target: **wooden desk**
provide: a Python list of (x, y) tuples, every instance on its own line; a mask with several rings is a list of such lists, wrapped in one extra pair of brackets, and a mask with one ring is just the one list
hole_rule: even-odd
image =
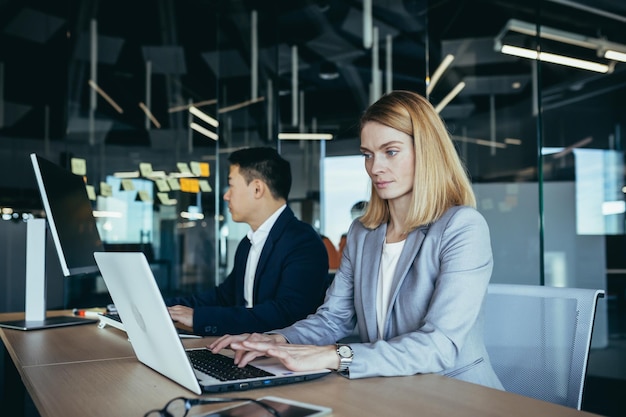
[[(178, 396), (196, 397), (192, 393), (140, 363), (135, 358), (123, 332), (109, 327), (100, 330), (96, 325), (85, 325), (61, 329), (50, 329), (25, 332), (0, 328), (0, 335), (23, 382), (42, 417), (55, 417), (81, 415), (93, 417), (124, 416), (141, 416), (148, 410), (162, 407), (168, 399)], [(221, 397), (259, 397), (273, 395), (333, 407), (333, 415), (339, 417), (392, 415), (397, 416), (486, 416), (525, 417), (529, 415), (548, 415), (554, 417), (570, 417), (593, 416), (593, 414), (436, 375), (351, 380), (332, 374), (314, 381), (227, 394), (214, 395)], [(189, 339), (182, 342), (187, 346), (205, 346), (210, 339)], [(218, 404), (192, 410), (193, 414), (224, 407)], [(0, 313), (0, 320), (5, 319)]]

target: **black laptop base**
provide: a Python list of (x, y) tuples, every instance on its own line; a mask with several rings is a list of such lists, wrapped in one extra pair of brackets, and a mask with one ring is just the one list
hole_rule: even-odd
[(18, 330), (33, 330), (71, 326), (95, 323), (99, 320), (95, 319), (85, 318), (70, 316), (57, 316), (53, 317), (48, 317), (43, 320), (19, 320), (0, 322), (0, 327)]

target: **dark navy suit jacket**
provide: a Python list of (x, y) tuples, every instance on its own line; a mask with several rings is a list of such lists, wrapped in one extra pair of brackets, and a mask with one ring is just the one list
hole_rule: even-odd
[(328, 277), (328, 256), (319, 234), (309, 225), (297, 219), (290, 208), (286, 207), (274, 224), (262, 249), (255, 277), (253, 308), (246, 308), (244, 297), (244, 276), (250, 242), (247, 237), (243, 237), (236, 250), (233, 269), (222, 284), (205, 292), (192, 296), (171, 298), (164, 300), (168, 306), (181, 304), (193, 308), (193, 329), (195, 334), (216, 336), (226, 334), (237, 334), (251, 332), (263, 332), (288, 326), (314, 312), (322, 302), (327, 287)]

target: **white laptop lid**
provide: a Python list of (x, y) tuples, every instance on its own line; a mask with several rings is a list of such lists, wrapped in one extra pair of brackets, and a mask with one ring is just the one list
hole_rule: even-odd
[(197, 394), (201, 394), (201, 388), (178, 335), (144, 254), (140, 252), (95, 252), (94, 256), (113, 302), (117, 309), (134, 351), (139, 361)]
[(212, 392), (227, 392), (316, 379), (331, 372), (327, 369), (305, 372), (290, 371), (274, 358), (259, 358), (250, 364), (274, 374), (270, 377), (261, 377), (235, 381), (222, 381), (194, 370), (170, 316), (145, 255), (140, 252), (96, 252), (94, 255), (104, 281), (121, 318), (134, 351), (139, 361), (197, 394), (203, 391)]

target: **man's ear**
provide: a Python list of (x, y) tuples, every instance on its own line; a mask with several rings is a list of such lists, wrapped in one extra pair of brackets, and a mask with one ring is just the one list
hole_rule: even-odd
[(267, 189), (267, 187), (265, 183), (259, 179), (254, 179), (252, 182), (254, 193), (255, 198), (262, 198), (265, 193)]

